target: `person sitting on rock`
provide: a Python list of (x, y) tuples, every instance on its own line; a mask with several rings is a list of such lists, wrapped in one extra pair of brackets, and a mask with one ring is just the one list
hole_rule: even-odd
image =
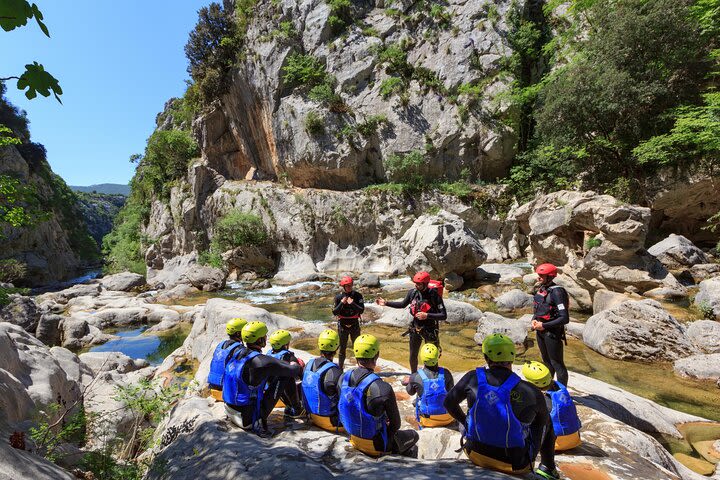
[[(445, 406), (449, 413), (460, 423), (462, 436), (461, 444), (467, 456), (478, 466), (512, 474), (522, 474), (531, 470), (539, 445), (541, 464), (535, 472), (538, 477), (551, 480), (560, 478), (555, 466), (554, 445), (555, 439), (549, 414), (542, 392), (530, 383), (523, 381), (511, 370), (516, 353), (513, 341), (507, 336), (495, 333), (488, 336), (483, 340), (482, 349), (488, 367), (476, 369), (465, 374), (446, 397)], [(468, 411), (467, 415), (459, 405), (463, 400), (467, 401)]]
[(448, 425), (454, 421), (443, 405), (446, 395), (454, 387), (454, 380), (450, 371), (438, 366), (441, 351), (434, 345), (429, 343), (423, 346), (420, 351), (420, 360), (424, 363), (424, 368), (420, 368), (417, 372), (411, 375), (409, 383), (406, 388), (408, 394), (417, 396), (414, 402), (416, 407), (416, 418), (421, 427), (438, 427)]
[(380, 350), (378, 340), (372, 335), (362, 334), (354, 343), (353, 350), (359, 367), (343, 373), (340, 382), (339, 415), (341, 424), (350, 435), (350, 443), (361, 452), (375, 457), (390, 453), (416, 457), (417, 453), (416, 443), (419, 439), (418, 433), (413, 430), (400, 431), (401, 419), (395, 395), (392, 386), (381, 379), (374, 371), (377, 365)]
[(412, 278), (416, 288), (409, 290), (403, 301), (387, 301), (381, 297), (375, 301), (378, 305), (396, 308), (404, 308), (410, 306), (410, 311), (412, 318), (409, 328), (409, 361), (411, 373), (416, 373), (418, 365), (418, 354), (423, 342), (430, 343), (440, 348), (439, 331), (439, 322), (448, 318), (442, 298), (435, 288), (428, 288), (431, 279), (428, 272), (417, 272)]
[(304, 406), (313, 424), (325, 430), (337, 433), (343, 430), (339, 423), (338, 412), (338, 402), (339, 396), (338, 381), (342, 374), (341, 368), (332, 361), (338, 349), (340, 340), (337, 332), (328, 329), (322, 332), (318, 339), (318, 347), (320, 351), (320, 356), (309, 361), (305, 367), (303, 375), (302, 388)]
[(337, 316), (338, 322), (337, 326), (340, 342), (339, 347), (338, 364), (341, 370), (344, 368), (348, 338), (350, 337), (352, 346), (361, 333), (360, 324), (360, 317), (364, 311), (364, 300), (362, 294), (353, 289), (353, 280), (351, 276), (346, 276), (341, 279), (339, 283), (343, 291), (335, 296), (333, 315)]
[(267, 418), (272, 411), (285, 387), (283, 382), (294, 382), (295, 378), (302, 374), (302, 367), (296, 362), (288, 363), (261, 353), (266, 344), (268, 328), (263, 322), (253, 321), (245, 325), (242, 330), (242, 338), (248, 348), (235, 352), (227, 365), (223, 382), (223, 398), (227, 415), (233, 423), (246, 430), (252, 430), (263, 436), (272, 436), (267, 427)]
[(545, 393), (545, 399), (550, 415), (556, 437), (555, 446), (555, 451), (563, 451), (573, 449), (581, 444), (580, 432), (581, 424), (574, 402), (566, 387), (560, 383), (552, 380), (552, 375), (548, 367), (541, 362), (533, 361), (525, 363), (522, 369), (522, 373), (526, 380), (536, 386)]
[(245, 348), (242, 341), (241, 330), (247, 323), (246, 319), (238, 318), (234, 318), (226, 323), (226, 333), (230, 338), (219, 343), (214, 352), (209, 371), (208, 380), (211, 396), (218, 401), (222, 401), (222, 391), (223, 379), (227, 363), (236, 350)]
[(569, 323), (569, 297), (567, 291), (562, 287), (553, 283), (558, 273), (557, 267), (552, 264), (546, 263), (538, 266), (535, 271), (538, 275), (540, 285), (534, 296), (534, 311), (531, 326), (536, 332), (537, 343), (544, 363), (548, 366), (552, 375), (557, 374), (558, 381), (564, 385), (568, 385), (568, 372), (564, 363), (563, 344), (565, 340), (565, 325)]
[[(299, 397), (298, 387), (295, 381), (273, 382), (274, 378), (268, 379), (268, 389), (270, 385), (277, 385), (278, 389), (281, 385), (285, 388), (280, 392), (279, 399), (275, 407), (285, 407), (285, 415), (292, 418), (300, 418), (306, 415)], [(297, 363), (304, 368), (304, 362), (296, 357), (294, 353), (289, 350), (291, 335), (289, 331), (280, 329), (270, 335), (268, 339), (271, 347), (265, 354), (279, 360), (289, 363)], [(301, 379), (302, 375), (299, 375), (296, 380)]]

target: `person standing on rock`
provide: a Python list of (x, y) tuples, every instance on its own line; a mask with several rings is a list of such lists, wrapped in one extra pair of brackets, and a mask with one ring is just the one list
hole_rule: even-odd
[(418, 433), (413, 430), (400, 430), (401, 420), (396, 398), (392, 386), (381, 379), (375, 372), (380, 350), (379, 342), (373, 335), (362, 334), (354, 343), (354, 352), (358, 367), (344, 373), (340, 380), (340, 393), (338, 409), (341, 424), (350, 435), (350, 443), (358, 450), (368, 455), (376, 457), (390, 453), (414, 457), (418, 456), (416, 444), (419, 439)]
[[(515, 345), (509, 337), (495, 333), (483, 339), (482, 349), (487, 366), (466, 373), (445, 398), (445, 408), (460, 423), (462, 436), (461, 446), (472, 462), (478, 466), (512, 474), (523, 474), (530, 471), (539, 449), (541, 464), (535, 472), (538, 477), (549, 480), (560, 479), (556, 469), (554, 450), (555, 436), (547, 407), (542, 392), (529, 382), (522, 381), (511, 369), (516, 356)], [(468, 413), (464, 412), (460, 405), (463, 400), (467, 401)]]
[[(300, 418), (306, 416), (299, 396), (298, 387), (295, 381), (274, 382), (275, 379), (271, 377), (268, 381), (268, 385), (275, 385), (278, 389), (281, 385), (285, 388), (278, 394), (283, 403), (277, 402), (276, 407), (285, 407), (284, 415), (293, 418)], [(297, 363), (304, 368), (304, 362), (296, 357), (294, 353), (289, 350), (291, 338), (291, 335), (289, 331), (281, 329), (276, 331), (269, 336), (268, 340), (271, 347), (265, 354), (269, 356), (287, 363)], [(295, 378), (300, 380), (301, 375)]]
[(341, 368), (332, 361), (339, 347), (339, 336), (337, 332), (328, 329), (322, 332), (318, 339), (318, 347), (320, 351), (320, 356), (309, 361), (305, 367), (302, 380), (303, 402), (313, 424), (325, 430), (335, 433), (344, 431), (339, 423), (338, 410), (339, 392), (338, 381), (342, 374)]
[[(248, 323), (242, 330), (242, 338), (248, 348), (234, 354), (226, 367), (222, 391), (226, 412), (231, 421), (245, 430), (251, 430), (264, 437), (273, 436), (267, 427), (267, 418), (277, 403), (280, 393), (285, 389), (284, 382), (294, 382), (294, 379), (302, 374), (302, 367), (296, 362), (287, 363), (261, 353), (267, 342), (267, 326), (262, 322), (254, 321)], [(268, 380), (272, 377), (273, 381), (268, 385)]]
[(431, 279), (428, 272), (423, 271), (415, 274), (412, 279), (415, 284), (415, 288), (410, 290), (402, 301), (387, 301), (381, 297), (376, 300), (377, 305), (399, 308), (409, 307), (412, 318), (408, 331), (409, 335), (409, 361), (411, 374), (417, 372), (418, 362), (418, 354), (423, 342), (434, 344), (440, 350), (439, 329), (439, 322), (448, 318), (442, 298), (436, 289), (428, 287)]
[(536, 332), (537, 343), (544, 363), (550, 370), (552, 376), (557, 375), (557, 379), (562, 385), (568, 386), (568, 372), (564, 362), (563, 343), (565, 339), (565, 325), (569, 323), (569, 296), (564, 288), (554, 284), (554, 280), (557, 276), (557, 267), (552, 264), (546, 263), (538, 266), (535, 271), (538, 275), (540, 285), (534, 296), (534, 311), (531, 326)]
[(334, 304), (333, 313), (338, 319), (339, 348), (338, 363), (340, 370), (344, 369), (348, 337), (350, 337), (352, 346), (361, 333), (359, 320), (364, 310), (364, 300), (362, 294), (353, 289), (353, 279), (349, 276), (344, 276), (339, 283), (343, 291), (336, 295)]
[(558, 382), (553, 381), (551, 373), (547, 366), (540, 362), (532, 361), (524, 364), (522, 370), (524, 378), (544, 392), (547, 406), (550, 413), (554, 431), (556, 436), (555, 451), (564, 451), (578, 447), (581, 443), (580, 433), (581, 423), (574, 403), (566, 387)]
[(431, 343), (427, 343), (420, 349), (420, 358), (425, 368), (420, 368), (417, 372), (411, 375), (406, 390), (409, 395), (418, 395), (415, 400), (416, 412), (416, 419), (421, 427), (439, 427), (448, 425), (454, 421), (443, 405), (446, 395), (454, 387), (454, 379), (450, 371), (438, 365), (441, 354), (439, 349)]
[(211, 396), (217, 400), (222, 402), (222, 388), (226, 365), (236, 350), (245, 348), (242, 341), (241, 330), (247, 323), (246, 319), (238, 318), (234, 318), (226, 323), (226, 333), (230, 338), (219, 343), (214, 352), (209, 371), (208, 380)]

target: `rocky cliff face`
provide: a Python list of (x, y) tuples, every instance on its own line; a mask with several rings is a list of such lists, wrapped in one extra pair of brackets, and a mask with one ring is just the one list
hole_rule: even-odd
[[(500, 77), (500, 62), (512, 53), (506, 38), (505, 14), (512, 2), (454, 1), (441, 8), (409, 1), (384, 2), (354, 1), (346, 13), (348, 26), (338, 33), (335, 26), (339, 15), (327, 2), (316, 0), (257, 1), (244, 43), (244, 61), (233, 71), (227, 93), (221, 97), (212, 110), (193, 125), (209, 167), (229, 179), (288, 179), (296, 186), (348, 190), (389, 179), (387, 159), (392, 155), (420, 151), (425, 157), (421, 172), (428, 177), (456, 179), (463, 175), (491, 181), (506, 174), (514, 152), (515, 134), (494, 117), (504, 107), (493, 99), (509, 81)], [(298, 53), (314, 60), (315, 76), (336, 85), (333, 98), (318, 101), (307, 95), (310, 85), (297, 85), (284, 70)], [(235, 2), (227, 1), (225, 8), (232, 11)], [(307, 124), (314, 117), (315, 127)]]
[(98, 245), (101, 246), (103, 237), (112, 230), (113, 220), (127, 200), (125, 195), (115, 194), (87, 193), (79, 192), (77, 194), (79, 201), (79, 207), (90, 234)]

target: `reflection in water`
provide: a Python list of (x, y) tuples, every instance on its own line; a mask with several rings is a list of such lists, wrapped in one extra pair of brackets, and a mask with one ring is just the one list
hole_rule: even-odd
[(120, 338), (112, 340), (102, 345), (91, 347), (90, 352), (120, 352), (134, 359), (145, 359), (152, 365), (159, 365), (168, 355), (181, 346), (188, 334), (191, 326), (182, 324), (180, 326), (167, 331), (154, 334), (143, 334), (147, 326), (113, 333)]

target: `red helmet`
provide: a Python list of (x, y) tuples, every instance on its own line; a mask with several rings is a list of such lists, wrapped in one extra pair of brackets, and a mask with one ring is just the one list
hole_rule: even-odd
[(555, 265), (548, 263), (539, 265), (534, 271), (539, 275), (547, 275), (552, 277), (556, 277), (558, 273)]
[(342, 277), (339, 283), (340, 286), (351, 285), (353, 285), (353, 281), (352, 277), (348, 276), (344, 276), (346, 277)]
[(430, 282), (431, 278), (429, 273), (425, 271), (421, 271), (421, 272), (416, 273), (413, 277), (412, 281), (416, 283), (426, 283)]

